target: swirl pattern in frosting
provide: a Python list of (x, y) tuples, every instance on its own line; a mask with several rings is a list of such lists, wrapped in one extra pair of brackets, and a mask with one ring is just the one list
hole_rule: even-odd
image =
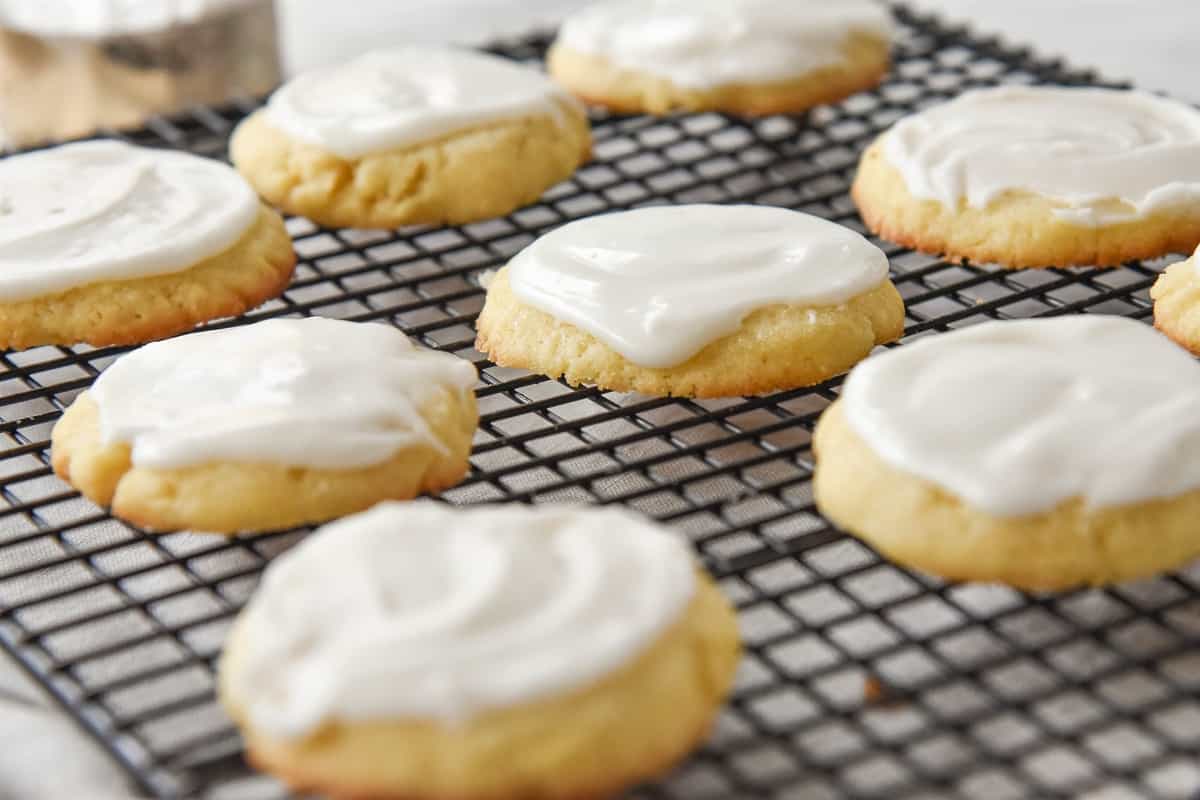
[(0, 301), (16, 301), (56, 293), (97, 282), (133, 279), (182, 271), (235, 245), (256, 221), (260, 204), (254, 192), (234, 170), (219, 162), (184, 153), (140, 148), (112, 140), (72, 144), (0, 160)]
[(574, 221), (540, 238), (514, 258), (507, 267), (512, 290), (521, 301), (588, 332), (633, 363), (650, 368), (667, 368), (683, 363), (713, 341), (735, 332), (749, 314), (769, 305), (832, 306), (883, 284), (889, 274), (887, 256), (856, 232), (817, 217), (775, 207), (757, 206), (692, 205), (644, 208)]
[(1200, 203), (1200, 111), (1178, 102), (1137, 91), (1092, 88), (1006, 87), (975, 91), (900, 121), (882, 138), (886, 160), (900, 171), (911, 194), (956, 209), (964, 199), (969, 207), (983, 208), (1008, 191), (1029, 192), (1056, 202), (1056, 217), (1079, 225), (1098, 226), (1140, 218), (1162, 208)]
[(270, 566), (259, 589), (237, 622), (244, 654), (225, 686), (256, 728), (280, 736), (300, 736), (331, 720), (412, 719), (462, 720), (489, 709), (503, 708), (583, 687), (632, 661), (682, 616), (695, 590), (694, 560), (684, 540), (626, 510), (507, 506), (456, 509), (429, 500), (406, 504), (385, 503), (368, 512), (328, 525)]
[(268, 320), (251, 325), (196, 333), (145, 346), (117, 361), (97, 379), (90, 392), (98, 407), (103, 443), (129, 442), (134, 466), (169, 469), (225, 461), (341, 469), (373, 465), (385, 461), (403, 447), (422, 441), (444, 449), (419, 412), (421, 403), (437, 389), (461, 393), (473, 391), (478, 376), (472, 364), (449, 354), (415, 348), (403, 333), (387, 325), (313, 318)]
[(556, 44), (576, 52), (599, 56), (620, 67), (667, 78), (679, 87), (701, 89), (735, 84), (785, 81), (843, 61), (845, 41), (854, 32), (890, 39), (891, 19), (883, 5), (866, 0), (683, 0), (601, 0), (567, 19), (561, 30)]
[(1049, 319), (993, 322), (934, 337), (869, 358), (852, 372), (841, 393), (848, 424), (886, 463), (934, 483), (979, 509), (1002, 517), (1047, 512), (1067, 501), (1081, 497), (1089, 507), (1114, 507), (1200, 490), (1200, 363), (1149, 326), (1121, 317), (1073, 316)]
[(367, 53), (347, 63), (302, 74), (281, 87), (269, 100), (265, 113), (272, 124), (291, 136), (350, 159), (432, 139), (493, 121), (535, 115), (562, 117), (563, 103), (574, 103), (567, 94), (542, 73), (504, 58), (455, 48), (412, 45)]

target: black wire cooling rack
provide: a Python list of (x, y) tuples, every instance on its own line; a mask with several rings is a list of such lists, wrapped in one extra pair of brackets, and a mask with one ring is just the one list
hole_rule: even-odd
[[(633, 793), (637, 798), (825, 800), (831, 798), (1168, 798), (1200, 793), (1200, 568), (1116, 589), (1031, 597), (1001, 587), (942, 584), (882, 562), (872, 551), (830, 529), (812, 506), (810, 433), (818, 415), (836, 395), (838, 382), (767, 397), (709, 402), (657, 399), (584, 390), (488, 363), (472, 347), (482, 277), (543, 232), (572, 218), (646, 203), (746, 201), (791, 207), (863, 229), (846, 192), (858, 153), (896, 118), (972, 87), (1004, 83), (1091, 83), (1093, 76), (902, 10), (896, 67), (882, 88), (806, 115), (748, 121), (710, 114), (666, 118), (596, 116), (595, 160), (537, 204), (503, 219), (457, 228), (375, 232), (321, 229), (300, 218), (288, 221), (302, 264), (287, 294), (245, 319), (301, 313), (393, 323), (425, 344), (470, 359), (480, 367), (482, 421), (468, 482), (446, 495), (452, 501), (625, 503), (685, 531), (740, 611), (748, 652), (737, 689), (709, 745), (668, 780)], [(152, 537), (114, 520), (55, 479), (48, 468), (48, 435), (59, 414), (120, 350), (43, 348), (0, 355), (0, 644), (127, 770), (134, 788), (153, 797), (280, 797), (283, 790), (245, 767), (238, 737), (213, 700), (213, 668), (225, 631), (268, 561), (303, 533), (229, 540), (190, 533)], [(908, 306), (908, 338), (992, 319), (1081, 312), (1149, 316), (1146, 292), (1162, 265), (1132, 264), (1113, 270), (999, 272), (942, 262), (883, 243)], [(132, 141), (223, 157), (230, 129), (253, 105), (197, 110), (125, 136)], [(517, 59), (540, 60), (547, 41), (535, 37), (495, 48)]]

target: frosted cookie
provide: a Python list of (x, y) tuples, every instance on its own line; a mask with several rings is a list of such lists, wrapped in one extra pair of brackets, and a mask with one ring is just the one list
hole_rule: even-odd
[(889, 265), (883, 253), (855, 232), (819, 218), (776, 207), (693, 205), (649, 208), (587, 218), (556, 229), (521, 252), (492, 280), (478, 324), (477, 348), (499, 365), (527, 369), (577, 384), (595, 384), (605, 389), (660, 395), (707, 397), (749, 395), (819, 383), (848, 369), (878, 345), (898, 338), (903, 331), (904, 304), (888, 277)]
[(540, 72), (499, 57), (451, 48), (408, 46), (367, 54), (338, 67), (302, 74), (279, 89), (265, 106), (237, 127), (230, 146), (234, 163), (266, 199), (284, 210), (329, 226), (387, 228), (413, 224), (460, 224), (498, 217), (537, 200), (546, 189), (567, 178), (591, 155), (590, 125), (581, 107)]
[(1050, 319), (987, 323), (953, 333), (935, 336), (869, 359), (851, 373), (837, 402), (822, 416), (815, 435), (817, 462), (814, 489), (818, 507), (828, 518), (899, 563), (954, 580), (995, 581), (1030, 590), (1061, 589), (1133, 579), (1181, 566), (1200, 552), (1200, 364), (1148, 326), (1124, 318), (1077, 316)]
[(1154, 301), (1154, 317), (1156, 328), (1195, 354), (1200, 355), (1200, 247), (1191, 258), (1168, 267), (1151, 288), (1151, 296)]
[(922, 251), (1008, 267), (1115, 266), (1127, 260), (1153, 258), (1172, 252), (1189, 252), (1200, 243), (1200, 112), (1184, 104), (1141, 92), (1090, 88), (1007, 87), (970, 92), (952, 101), (899, 121), (867, 150), (860, 163), (852, 194), (868, 226), (883, 237)]
[(188, 154), (135, 147), (110, 140), (68, 145), (0, 160), (0, 348), (83, 343), (101, 346), (139, 343), (180, 333), (208, 320), (240, 314), (281, 293), (289, 282), (296, 263), (291, 241), (278, 214), (261, 203), (246, 182), (225, 164)]
[(384, 499), (405, 499), (450, 487), (464, 477), (478, 419), (473, 390), (478, 377), (472, 364), (447, 354), (416, 349), (400, 331), (387, 326), (316, 318), (270, 320), (247, 326), (198, 333), (146, 346), (119, 360), (69, 407), (53, 431), (51, 457), (55, 472), (96, 503), (111, 507), (114, 515), (154, 531), (189, 529), (224, 533), (265, 531), (318, 522), (364, 509)]
[(385, 505), (326, 527), (269, 566), (259, 590), (234, 624), (219, 668), (221, 702), (242, 729), (251, 762), (301, 790), (337, 797), (451, 800), (600, 798), (666, 771), (701, 741), (732, 683), (740, 651), (735, 614), (680, 537), (625, 510), (506, 506), (455, 509), (429, 502)]
[(551, 75), (584, 100), (622, 112), (663, 114), (673, 111), (721, 111), (746, 115), (798, 113), (821, 104), (835, 102), (878, 85), (890, 67), (891, 19), (885, 7), (870, 0), (738, 0), (602, 0), (567, 19), (547, 57)]

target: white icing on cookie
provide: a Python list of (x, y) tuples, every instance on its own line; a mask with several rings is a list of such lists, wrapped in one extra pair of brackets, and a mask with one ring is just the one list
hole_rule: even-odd
[(1200, 203), (1200, 111), (1178, 102), (1135, 91), (1090, 88), (1008, 87), (975, 91), (900, 121), (883, 137), (883, 151), (888, 161), (900, 171), (911, 194), (956, 209), (964, 199), (969, 207), (983, 208), (1007, 191), (1023, 191), (1043, 196), (1063, 205), (1054, 212), (1058, 218), (1083, 226), (1098, 226), (1136, 219), (1163, 208)]
[(590, 333), (631, 362), (649, 368), (668, 368), (685, 362), (709, 344), (736, 331), (749, 314), (769, 305), (833, 306), (879, 286), (889, 277), (887, 256), (856, 232), (818, 217), (768, 206), (689, 205), (647, 208), (592, 217), (570, 223), (538, 239), (509, 263), (508, 273), (513, 292), (523, 302)]
[(289, 81), (271, 97), (265, 111), (271, 123), (292, 137), (349, 158), (423, 142), (483, 124), (534, 115), (562, 116), (562, 104), (575, 102), (540, 71), (503, 58), (462, 49), (414, 45), (372, 52), (337, 67), (314, 70)]
[(883, 6), (869, 0), (603, 0), (570, 17), (561, 28), (557, 44), (575, 52), (601, 57), (619, 67), (669, 79), (679, 87), (701, 89), (735, 84), (775, 82), (798, 78), (816, 69), (842, 63), (846, 39), (856, 32), (890, 40), (892, 20)]
[(868, 359), (852, 371), (841, 394), (847, 421), (873, 451), (892, 466), (932, 482), (981, 511), (1004, 517), (1046, 512), (1069, 500), (1081, 497), (1090, 508), (1111, 507), (1174, 496), (1200, 488), (1200, 364), (1152, 328), (1122, 317), (1084, 316), (988, 323), (952, 333), (934, 336)]
[(331, 720), (430, 719), (457, 722), (489, 709), (504, 708), (582, 688), (633, 661), (681, 618), (696, 588), (694, 559), (682, 538), (630, 512), (617, 509), (504, 506), (457, 509), (430, 501), (386, 504), (327, 526), (269, 566), (260, 588), (238, 621), (241, 656), (225, 685), (255, 728), (280, 737), (300, 736)]
[(235, 245), (256, 221), (261, 203), (251, 188), (233, 169), (221, 163), (185, 153), (147, 149), (110, 141), (73, 144), (0, 160), (0, 301), (24, 300), (98, 282), (134, 279), (182, 271)]
[(215, 462), (264, 463), (335, 469), (369, 466), (385, 461), (402, 448), (422, 441), (444, 450), (417, 408), (437, 388), (464, 393), (472, 391), (478, 376), (472, 364), (448, 354), (416, 349), (400, 331), (389, 326), (314, 318), (269, 320), (251, 325), (197, 333), (145, 346), (117, 361), (96, 380), (90, 392), (99, 409), (103, 443), (129, 442), (135, 467), (170, 469)]

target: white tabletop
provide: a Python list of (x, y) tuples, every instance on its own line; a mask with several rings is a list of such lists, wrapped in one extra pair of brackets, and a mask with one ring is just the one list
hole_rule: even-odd
[[(980, 32), (998, 33), (1014, 42), (1030, 43), (1047, 55), (1062, 55), (1077, 66), (1097, 68), (1106, 77), (1126, 80), (1200, 103), (1200, 42), (1194, 32), (1200, 31), (1200, 2), (1193, 0), (978, 0), (915, 0), (912, 5), (941, 12), (948, 18), (967, 21)], [(579, 0), (408, 0), (401, 13), (395, 0), (357, 0), (352, 4), (315, 0), (279, 0), (287, 67), (292, 71), (405, 39), (473, 41), (514, 33), (554, 19)], [(83, 797), (105, 800), (124, 797), (121, 778), (104, 757), (61, 716), (0, 656), (0, 796), (35, 800)], [(16, 692), (26, 699), (18, 703), (6, 702), (4, 692)]]

